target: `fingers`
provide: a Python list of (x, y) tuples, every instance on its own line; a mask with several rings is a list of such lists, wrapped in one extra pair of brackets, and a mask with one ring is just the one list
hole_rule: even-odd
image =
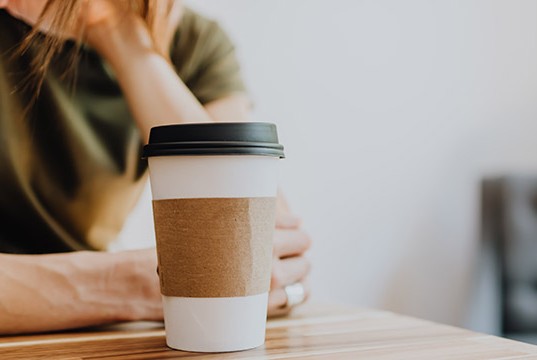
[(301, 219), (298, 217), (289, 213), (283, 213), (277, 212), (276, 217), (276, 228), (285, 229), (298, 229), (301, 225)]
[(271, 289), (283, 288), (288, 285), (295, 283), (305, 278), (309, 273), (311, 267), (309, 260), (304, 257), (294, 257), (282, 260), (278, 259), (274, 261), (272, 272), (271, 279)]
[(282, 316), (288, 314), (291, 309), (286, 306), (287, 301), (287, 297), (284, 289), (277, 289), (269, 292), (268, 307), (268, 317)]
[(299, 230), (288, 230), (276, 229), (275, 232), (273, 253), (274, 257), (280, 258), (285, 257), (300, 255), (307, 251), (311, 245), (311, 240), (307, 233), (303, 231)]
[(305, 294), (305, 300), (309, 297), (310, 291), (309, 284), (304, 283), (305, 279), (310, 271), (310, 262), (302, 255), (311, 247), (311, 239), (304, 231), (300, 230), (301, 220), (297, 217), (289, 213), (288, 209), (283, 202), (277, 211), (276, 223), (276, 227), (274, 239), (274, 261), (271, 280), (271, 290), (269, 294), (268, 317), (286, 315), (292, 310), (287, 305), (287, 296), (284, 288), (289, 285), (299, 282), (303, 283)]
[[(283, 288), (279, 288), (274, 290), (269, 293), (268, 306), (268, 316), (271, 317), (280, 316), (288, 314), (292, 308), (286, 307), (287, 301), (287, 296)], [(308, 299), (311, 294), (311, 289), (308, 281), (301, 282), (304, 287), (305, 295), (304, 302)]]
[(283, 195), (283, 191), (279, 188), (277, 192), (276, 203), (276, 209), (277, 213), (290, 213), (290, 208), (284, 194)]

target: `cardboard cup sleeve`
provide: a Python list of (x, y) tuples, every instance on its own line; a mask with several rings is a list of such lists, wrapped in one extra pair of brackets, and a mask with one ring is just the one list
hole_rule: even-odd
[(153, 205), (155, 224), (161, 293), (166, 296), (185, 297), (236, 297), (256, 295), (269, 291), (272, 259), (272, 240), (275, 223), (275, 197), (260, 197), (258, 198), (211, 198), (154, 200)]

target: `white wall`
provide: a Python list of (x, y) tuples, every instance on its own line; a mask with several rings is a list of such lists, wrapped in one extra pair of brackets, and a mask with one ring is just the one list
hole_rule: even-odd
[[(314, 300), (333, 301), (383, 308), (454, 324), (466, 324), (482, 330), (490, 330), (490, 321), (468, 316), (478, 244), (478, 185), (483, 175), (516, 172), (537, 172), (537, 1), (533, 0), (255, 0), (195, 0), (187, 3), (219, 20), (236, 42), (245, 77), (256, 105), (255, 120), (277, 122), (287, 154), (282, 184), (294, 208), (315, 240), (312, 251)], [(147, 193), (123, 237), (139, 243), (152, 236)]]

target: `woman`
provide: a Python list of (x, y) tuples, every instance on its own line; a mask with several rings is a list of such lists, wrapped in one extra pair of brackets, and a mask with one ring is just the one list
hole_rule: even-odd
[[(231, 43), (216, 24), (184, 8), (178, 0), (0, 0), (0, 222), (0, 334), (56, 330), (121, 321), (162, 319), (155, 250), (109, 253), (83, 250), (104, 250), (115, 237), (136, 201), (146, 179), (146, 164), (140, 160), (140, 150), (153, 126), (171, 123), (225, 121), (247, 121), (249, 105)], [(269, 315), (288, 312), (285, 287), (295, 283), (303, 284), (310, 266), (303, 255), (309, 246), (309, 239), (300, 228), (299, 219), (291, 215), (280, 196), (275, 237), (274, 263), (269, 304)], [(70, 68), (74, 69), (72, 82), (66, 74)]]

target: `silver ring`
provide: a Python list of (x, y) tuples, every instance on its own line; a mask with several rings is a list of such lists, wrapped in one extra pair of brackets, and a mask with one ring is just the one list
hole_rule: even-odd
[(284, 288), (287, 297), (287, 301), (284, 307), (285, 308), (291, 308), (304, 302), (305, 298), (305, 290), (304, 286), (300, 283), (294, 283), (296, 284), (289, 285)]

